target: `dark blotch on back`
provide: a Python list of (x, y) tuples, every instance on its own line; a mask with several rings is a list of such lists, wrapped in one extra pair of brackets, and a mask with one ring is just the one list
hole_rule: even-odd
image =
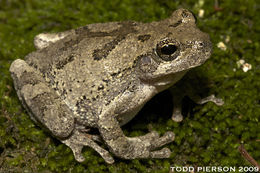
[(59, 56), (66, 54), (66, 52), (72, 50), (74, 45), (77, 45), (86, 36), (90, 38), (112, 36), (117, 36), (115, 40), (111, 42), (106, 44), (102, 49), (98, 50), (98, 49), (93, 52), (96, 56), (95, 60), (99, 60), (106, 57), (109, 53), (109, 52), (113, 50), (118, 43), (124, 39), (127, 34), (136, 32), (134, 26), (137, 25), (133, 22), (123, 22), (119, 23), (120, 27), (110, 32), (105, 32), (97, 31), (97, 32), (90, 30), (88, 26), (81, 27), (77, 29), (75, 29), (76, 37), (70, 38), (65, 41), (54, 43), (57, 45), (52, 46), (33, 52), (25, 57), (26, 62), (31, 66), (40, 71), (44, 76), (46, 75), (50, 77), (48, 74), (52, 67), (54, 63), (57, 69), (61, 69), (67, 64), (75, 59), (75, 56), (69, 56), (65, 58)]
[(100, 60), (108, 56), (109, 52), (113, 50), (116, 46), (117, 45), (118, 45), (120, 41), (121, 41), (126, 37), (117, 37), (116, 39), (104, 45), (105, 46), (100, 49), (95, 49), (93, 53), (94, 60)]
[(140, 35), (138, 36), (138, 40), (141, 40), (139, 41), (144, 42), (150, 39), (151, 37), (151, 35), (147, 34), (145, 35)]
[(177, 22), (171, 25), (168, 26), (170, 27), (176, 27), (182, 23), (182, 20), (178, 20)]
[(136, 32), (135, 27), (134, 29), (135, 23), (133, 22), (124, 22), (120, 23), (121, 27), (110, 32), (91, 32), (87, 34), (90, 37), (100, 37), (111, 36), (115, 36), (115, 38), (114, 40), (110, 42), (105, 44), (102, 48), (93, 50), (93, 54), (94, 60), (98, 60), (97, 61), (107, 57), (110, 52), (123, 40), (125, 39), (128, 34)]
[(72, 54), (68, 56), (69, 57), (64, 58), (57, 62), (56, 67), (57, 69), (61, 69), (67, 64), (70, 62), (72, 62), (74, 60), (74, 56), (76, 55)]

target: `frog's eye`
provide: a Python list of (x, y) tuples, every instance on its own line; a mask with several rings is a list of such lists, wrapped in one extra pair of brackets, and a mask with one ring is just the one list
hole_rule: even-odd
[(166, 39), (157, 44), (156, 48), (156, 52), (161, 59), (167, 61), (171, 61), (175, 59), (176, 59), (179, 54), (180, 50), (179, 52), (179, 43), (177, 41), (169, 39)]
[(170, 55), (174, 53), (177, 49), (177, 46), (173, 44), (167, 44), (162, 47), (161, 48), (161, 53), (165, 55)]

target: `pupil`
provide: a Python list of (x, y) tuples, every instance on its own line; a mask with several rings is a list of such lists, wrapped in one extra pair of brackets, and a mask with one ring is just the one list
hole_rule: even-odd
[(161, 48), (161, 53), (166, 55), (170, 55), (174, 53), (177, 49), (177, 46), (173, 45), (166, 45)]

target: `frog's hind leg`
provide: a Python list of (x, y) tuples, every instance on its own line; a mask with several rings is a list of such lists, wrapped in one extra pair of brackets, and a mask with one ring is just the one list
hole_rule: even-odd
[[(35, 122), (39, 123), (44, 126), (51, 131), (51, 133), (72, 149), (72, 150), (77, 161), (81, 162), (85, 160), (84, 159), (81, 153), (83, 146), (89, 146), (95, 150), (104, 158), (107, 163), (113, 163), (114, 161), (108, 152), (99, 146), (85, 133), (81, 133), (76, 129), (74, 120), (73, 113), (65, 103), (65, 102), (61, 100), (58, 94), (50, 87), (48, 85), (41, 75), (34, 68), (30, 66), (23, 60), (17, 59), (11, 64), (10, 69), (11, 75), (13, 79), (15, 88), (17, 92), (19, 98), (25, 108), (31, 117)], [(101, 139), (97, 136), (92, 139), (97, 140)]]
[(40, 49), (42, 49), (49, 46), (49, 45), (58, 41), (68, 36), (68, 35), (75, 34), (74, 30), (70, 30), (68, 31), (56, 33), (42, 33), (35, 36), (34, 41), (35, 48), (39, 50)]
[(20, 59), (17, 59), (11, 64), (10, 69), (11, 75), (13, 79), (15, 88), (17, 92), (19, 98), (25, 108), (33, 120), (39, 123), (49, 129), (53, 135), (59, 138), (65, 138), (70, 135), (74, 128), (74, 119), (73, 114), (66, 104), (60, 98), (53, 88), (49, 87), (45, 80), (43, 79), (42, 75), (24, 61)]
[(106, 162), (110, 164), (114, 163), (114, 159), (113, 158), (109, 153), (108, 151), (102, 148), (96, 143), (91, 139), (91, 135), (89, 135), (85, 133), (83, 133), (75, 129), (72, 134), (68, 139), (62, 140), (61, 141), (72, 149), (75, 158), (78, 162), (82, 162), (86, 159), (82, 156), (82, 149), (84, 146), (88, 146), (92, 148), (101, 155)]

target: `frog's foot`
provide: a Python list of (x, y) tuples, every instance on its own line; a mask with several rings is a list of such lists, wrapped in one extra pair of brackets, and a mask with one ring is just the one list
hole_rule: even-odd
[(157, 150), (159, 148), (165, 145), (174, 141), (175, 135), (173, 132), (167, 132), (162, 136), (160, 137), (157, 132), (153, 131), (143, 136), (137, 137), (127, 137), (128, 142), (128, 146), (127, 151), (123, 152), (119, 155), (115, 153), (118, 156), (125, 159), (144, 158), (169, 158), (171, 154), (171, 150), (165, 147), (161, 149)]
[(167, 131), (161, 138), (159, 135), (156, 131), (153, 131), (143, 136), (138, 137), (134, 138), (129, 138), (135, 140), (139, 140), (151, 142), (151, 148), (152, 150), (160, 147), (172, 142), (173, 140), (174, 142), (175, 134), (173, 132), (169, 131)]
[(113, 108), (111, 105), (110, 110), (106, 110), (103, 115), (100, 115), (97, 124), (100, 134), (111, 152), (118, 157), (125, 159), (151, 158), (170, 158), (171, 151), (167, 148), (157, 150), (164, 145), (173, 142), (175, 136), (173, 132), (167, 132), (162, 136), (160, 137), (157, 132), (151, 132), (143, 136), (135, 137), (126, 137), (123, 132), (121, 128), (119, 123), (113, 114), (110, 114)]
[[(151, 143), (150, 150), (155, 150), (156, 149), (161, 147), (169, 143), (173, 142), (175, 138), (175, 134), (173, 132), (169, 131), (165, 133), (162, 137), (159, 137), (158, 133), (154, 131), (153, 131), (144, 136), (139, 137), (141, 140), (150, 142)], [(164, 147), (164, 148), (160, 150), (152, 151), (150, 153), (150, 158), (169, 158), (171, 154), (171, 152), (168, 148)]]
[(193, 94), (194, 93), (188, 91), (184, 92), (179, 92), (181, 91), (175, 88), (175, 89), (170, 88), (170, 91), (173, 97), (173, 107), (172, 120), (176, 122), (180, 122), (183, 120), (182, 109), (182, 101), (185, 95), (186, 95), (192, 100), (196, 103), (199, 104), (204, 104), (208, 102), (212, 102), (216, 104), (218, 106), (220, 106), (224, 104), (224, 101), (221, 99), (214, 96), (216, 95), (211, 95), (207, 97), (203, 98), (202, 99), (199, 95)]
[(182, 104), (183, 96), (173, 96), (173, 106), (172, 117), (171, 117), (173, 121), (177, 122), (181, 122), (183, 120), (182, 109)]
[[(105, 142), (101, 135), (91, 135), (84, 133), (80, 132), (78, 132), (83, 134), (89, 138), (88, 140), (104, 143), (108, 144), (110, 151), (119, 157), (124, 159), (145, 158), (169, 158), (171, 153), (171, 152), (168, 148), (164, 148), (159, 150), (155, 150), (165, 145), (174, 141), (175, 135), (174, 133), (170, 131), (166, 132), (161, 138), (157, 132), (153, 131), (143, 136), (135, 137), (127, 137), (123, 135), (119, 125), (116, 121), (112, 121), (114, 120), (113, 118), (111, 122), (107, 121), (105, 122), (111, 125), (109, 126), (117, 127), (118, 129), (114, 129), (111, 131), (106, 131), (109, 132), (105, 134)], [(76, 146), (76, 150), (80, 150), (77, 152), (80, 153), (81, 148), (77, 147)], [(106, 137), (110, 136), (110, 134), (109, 133), (113, 133), (111, 134), (112, 136), (108, 138), (110, 139), (106, 139)], [(109, 163), (108, 159), (104, 158), (104, 156), (102, 156), (106, 161), (108, 163)], [(102, 131), (107, 128), (102, 128), (101, 133)], [(109, 123), (116, 123), (112, 125)], [(103, 154), (99, 152), (101, 156), (102, 155)], [(120, 137), (118, 136), (116, 135), (120, 135)], [(116, 139), (114, 138), (119, 137)]]
[(114, 160), (112, 156), (110, 155), (108, 151), (102, 148), (91, 139), (91, 135), (79, 132), (78, 130), (74, 130), (72, 134), (68, 139), (62, 140), (61, 141), (65, 144), (70, 147), (73, 152), (75, 159), (79, 162), (83, 162), (85, 159), (82, 154), (82, 149), (84, 146), (88, 146), (92, 148), (101, 155), (106, 162), (110, 164), (114, 163)]
[(224, 103), (224, 101), (220, 98), (215, 97), (214, 93), (213, 95), (208, 96), (208, 97), (196, 99), (196, 98), (193, 99), (192, 97), (192, 99), (195, 103), (199, 104), (203, 104), (208, 102), (212, 102), (214, 103), (218, 106), (222, 106)]

